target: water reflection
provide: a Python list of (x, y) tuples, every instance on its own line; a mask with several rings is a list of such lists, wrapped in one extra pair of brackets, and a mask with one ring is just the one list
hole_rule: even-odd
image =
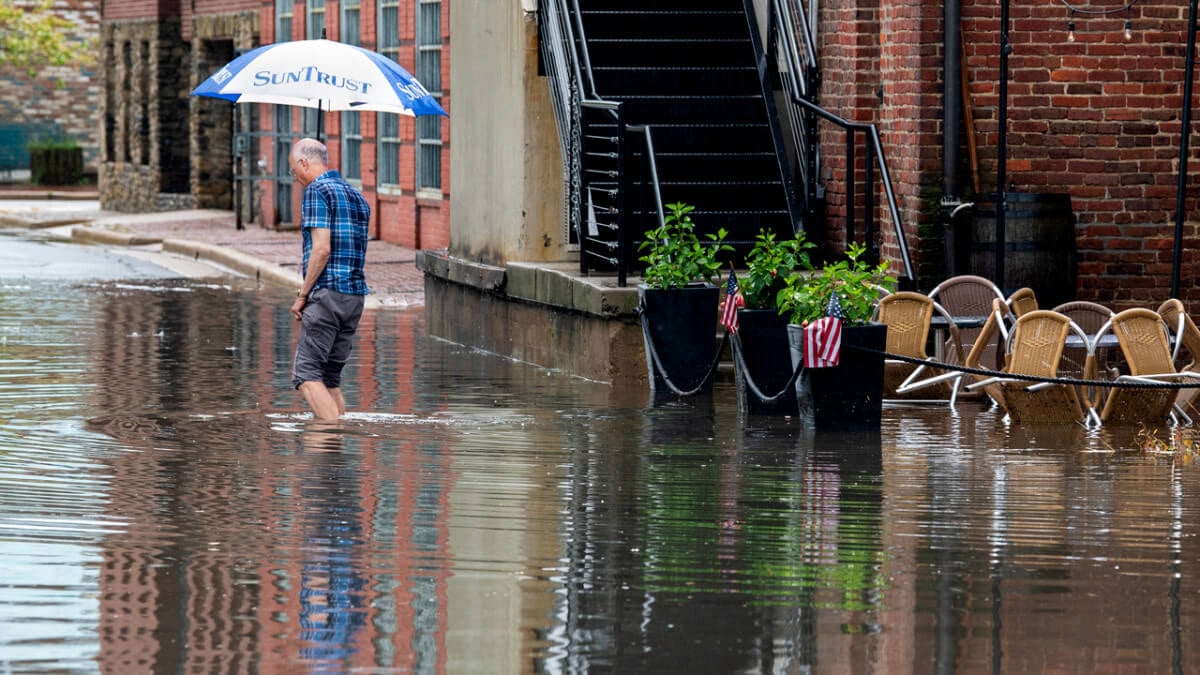
[(158, 280), (117, 283), (31, 282), (4, 286), (0, 306), (0, 670), (135, 672), (870, 672), (1104, 670), (1116, 661), (1132, 673), (1194, 670), (1200, 599), (1195, 588), (1197, 469), (1179, 458), (1137, 452), (1135, 430), (1011, 429), (983, 405), (888, 404), (881, 433), (813, 434), (787, 419), (741, 415), (730, 382), (698, 400), (652, 406), (644, 392), (620, 391), (479, 352), (426, 335), (421, 312), (366, 314), (345, 389), (352, 414), (334, 425), (313, 421), (287, 382), (295, 330), (287, 299), (261, 291)]

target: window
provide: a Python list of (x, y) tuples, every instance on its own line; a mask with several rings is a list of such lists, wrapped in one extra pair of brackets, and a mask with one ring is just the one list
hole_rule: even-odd
[(347, 44), (361, 46), (360, 0), (344, 0), (341, 4), (341, 16), (340, 41)]
[[(361, 146), (362, 142), (360, 113), (348, 111), (341, 113), (341, 172), (344, 178), (350, 181), (361, 182)], [(359, 0), (343, 0), (341, 7), (340, 41), (347, 44), (361, 45), (360, 4)]]
[(344, 178), (351, 181), (361, 181), (361, 146), (362, 142), (360, 112), (341, 112), (341, 145), (342, 149), (341, 172)]
[[(397, 188), (399, 184), (400, 123), (398, 114), (388, 113), (378, 113), (377, 144), (378, 161), (377, 172), (378, 186)], [(380, 0), (378, 5), (377, 34), (377, 51), (387, 57), (398, 62), (400, 45), (399, 24), (399, 0)]]
[(377, 140), (378, 152), (378, 164), (377, 171), (378, 183), (380, 187), (390, 186), (399, 187), (399, 167), (400, 133), (399, 115), (392, 113), (378, 113), (378, 136)]
[[(306, 39), (316, 39), (325, 37), (325, 0), (307, 0)], [(326, 113), (318, 109), (305, 107), (302, 113), (302, 131), (304, 135), (315, 138), (323, 135), (320, 128), (321, 116)]]
[(311, 39), (326, 38), (325, 31), (326, 27), (325, 20), (325, 0), (307, 0), (306, 38)]
[[(441, 0), (416, 0), (416, 47), (415, 76), (436, 98), (441, 99), (441, 67), (442, 45), (441, 22)], [(441, 161), (442, 151), (441, 116), (430, 115), (416, 117), (416, 189), (441, 191)]]
[(275, 29), (275, 42), (292, 40), (292, 12), (294, 0), (276, 0), (275, 5), (276, 24)]

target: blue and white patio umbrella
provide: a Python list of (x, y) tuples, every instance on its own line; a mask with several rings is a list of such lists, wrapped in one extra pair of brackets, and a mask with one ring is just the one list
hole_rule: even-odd
[(251, 50), (228, 63), (192, 91), (191, 95), (219, 98), (239, 103), (262, 103), (310, 107), (325, 111), (346, 111), (363, 110), (388, 112), (414, 116), (447, 114), (421, 83), (396, 62), (376, 52), (356, 46), (325, 39), (316, 39), (275, 43)]

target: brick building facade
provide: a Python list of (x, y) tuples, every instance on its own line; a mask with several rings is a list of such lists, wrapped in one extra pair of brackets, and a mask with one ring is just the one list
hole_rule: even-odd
[[(1007, 162), (1008, 189), (1019, 192), (1069, 194), (1075, 217), (1077, 297), (1122, 307), (1155, 305), (1170, 294), (1186, 53), (1188, 3), (1177, 0), (1142, 0), (1098, 6), (1042, 0), (1010, 3)], [(881, 4), (874, 0), (833, 0), (822, 4), (819, 35), (822, 72), (821, 103), (849, 120), (878, 123), (901, 208), (901, 215), (925, 291), (944, 265), (939, 208), (943, 178), (942, 145), (943, 4), (906, 0)], [(1000, 4), (978, 0), (961, 2), (967, 105), (975, 125), (964, 125), (961, 174), (963, 186), (971, 186), (971, 173), (978, 172), (982, 190), (965, 198), (983, 200), (996, 190), (999, 120)], [(1193, 308), (1200, 302), (1194, 251), (1200, 242), (1196, 229), (1196, 153), (1192, 151), (1187, 182), (1179, 295)], [(826, 185), (831, 225), (836, 227), (844, 210), (844, 187), (838, 180)], [(829, 135), (824, 145), (826, 165), (839, 175), (845, 158), (841, 138)], [(894, 259), (898, 252), (886, 209), (881, 209), (883, 252)], [(966, 135), (972, 134), (978, 150), (977, 166), (969, 166)], [(1075, 40), (1068, 40), (1070, 23), (1075, 23)]]
[(373, 207), (372, 237), (416, 248), (444, 247), (449, 241), (449, 126), (444, 120), (368, 112), (333, 113), (288, 106), (233, 105), (225, 101), (187, 96), (191, 89), (236, 56), (257, 46), (282, 41), (326, 37), (381, 51), (415, 74), (449, 111), (448, 3), (438, 0), (194, 0), (133, 0), (104, 4), (102, 36), (105, 94), (101, 110), (101, 202), (106, 209), (149, 212), (183, 207), (235, 209), (241, 222), (284, 229), (298, 226), (300, 195), (288, 173), (287, 153), (299, 137), (320, 135), (329, 146), (331, 163), (362, 190)]

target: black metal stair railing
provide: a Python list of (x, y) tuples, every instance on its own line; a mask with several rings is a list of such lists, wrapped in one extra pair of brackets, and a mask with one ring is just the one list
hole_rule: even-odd
[[(788, 117), (792, 146), (796, 151), (796, 171), (807, 206), (820, 199), (818, 120), (830, 122), (844, 131), (847, 173), (845, 183), (847, 209), (845, 225), (847, 244), (855, 240), (855, 222), (856, 182), (852, 177), (857, 158), (856, 148), (859, 134), (863, 135), (865, 167), (863, 185), (864, 237), (873, 261), (880, 259), (875, 239), (875, 170), (879, 171), (880, 182), (886, 196), (907, 284), (915, 286), (915, 276), (894, 191), (877, 127), (872, 124), (850, 122), (819, 106), (817, 93), (821, 80), (813, 35), (805, 10), (797, 5), (797, 0), (771, 0), (768, 8), (766, 45), (756, 42), (757, 61), (764, 86), (772, 86), (777, 82), (789, 100), (785, 110)], [(747, 11), (754, 12), (754, 0), (745, 0)]]
[(577, 0), (549, 0), (539, 4), (542, 59), (550, 80), (569, 190), (570, 211), (569, 216), (572, 241), (578, 245), (581, 273), (596, 269), (615, 269), (619, 286), (625, 286), (635, 255), (630, 232), (647, 230), (662, 224), (663, 215), (650, 129), (644, 125), (627, 125), (621, 102), (606, 100), (597, 95)]

